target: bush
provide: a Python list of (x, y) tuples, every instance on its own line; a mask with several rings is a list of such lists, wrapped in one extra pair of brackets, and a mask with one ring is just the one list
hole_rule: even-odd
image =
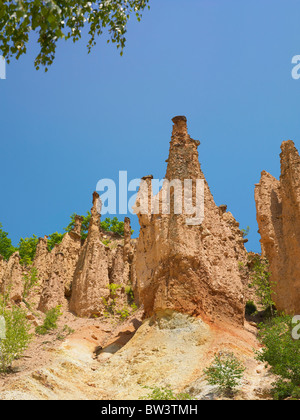
[(0, 255), (6, 260), (8, 260), (10, 257), (16, 250), (12, 245), (12, 243), (10, 239), (8, 237), (8, 233), (2, 230), (2, 225), (0, 222)]
[(32, 264), (35, 256), (38, 243), (38, 239), (36, 235), (31, 236), (33, 237), (27, 238), (21, 238), (17, 249), (19, 252), (20, 258), (20, 262), (22, 265), (26, 265), (28, 266)]
[(127, 302), (124, 306), (120, 307), (120, 303), (124, 302), (118, 302), (118, 298), (117, 291), (124, 288), (120, 285), (112, 283), (107, 286), (110, 292), (110, 296), (106, 299), (102, 297), (102, 301), (105, 308), (103, 315), (107, 318), (110, 316), (118, 315), (121, 320), (123, 321), (129, 317), (138, 309), (134, 301), (134, 295), (131, 286), (125, 286), (125, 292), (127, 296)]
[(244, 365), (237, 359), (233, 353), (223, 354), (225, 353), (220, 353), (216, 355), (214, 361), (210, 367), (204, 370), (204, 373), (209, 384), (214, 386), (218, 386), (220, 391), (223, 393), (229, 393), (233, 391), (239, 385), (244, 373), (245, 369)]
[(250, 276), (251, 282), (248, 286), (255, 289), (256, 294), (260, 304), (262, 305), (265, 310), (270, 310), (272, 316), (274, 315), (273, 308), (275, 304), (272, 297), (274, 294), (271, 287), (275, 285), (275, 283), (270, 281), (271, 274), (269, 270), (269, 263), (267, 259), (262, 258), (258, 255), (253, 256), (250, 261), (251, 267), (251, 271)]
[(182, 393), (176, 394), (171, 390), (170, 386), (166, 386), (168, 387), (161, 387), (163, 388), (155, 387), (145, 387), (143, 388), (151, 390), (151, 393), (143, 397), (140, 397), (139, 400), (166, 400), (164, 401), (173, 400), (192, 400), (192, 398), (189, 394), (185, 393)]
[(45, 335), (51, 331), (55, 330), (58, 328), (57, 324), (58, 318), (62, 315), (61, 310), (61, 306), (57, 306), (46, 313), (46, 317), (44, 321), (43, 325), (36, 328), (36, 333), (40, 335)]
[(300, 387), (296, 386), (291, 382), (280, 379), (279, 379), (274, 383), (273, 384), (272, 393), (274, 401), (275, 400), (283, 400), (290, 399), (299, 400), (300, 398)]
[(283, 399), (297, 395), (299, 398), (300, 384), (300, 340), (293, 340), (292, 333), (295, 325), (291, 316), (283, 315), (274, 318), (259, 326), (260, 331), (258, 337), (263, 347), (261, 351), (256, 354), (258, 360), (269, 364), (273, 373), (278, 376), (278, 380), (273, 385), (272, 393), (275, 399)]
[[(115, 218), (107, 218), (103, 221), (102, 221), (100, 225), (103, 230), (116, 233), (122, 236), (124, 236), (124, 222), (120, 221), (119, 221), (117, 217), (113, 217)], [(86, 216), (81, 216), (83, 219), (81, 231), (81, 235), (83, 240), (85, 240), (87, 236), (91, 217), (91, 213), (89, 212), (88, 211)], [(70, 218), (72, 220), (69, 224), (65, 229), (66, 232), (69, 232), (74, 229), (75, 224), (75, 220), (76, 214), (72, 214)]]
[(257, 308), (254, 302), (252, 301), (248, 301), (246, 305), (245, 313), (250, 316), (256, 313), (257, 312)]
[(50, 253), (55, 246), (56, 245), (61, 243), (63, 239), (64, 235), (57, 232), (53, 233), (54, 234), (49, 235), (48, 240), (48, 250)]
[(37, 268), (33, 267), (32, 267), (28, 274), (24, 275), (23, 277), (24, 283), (23, 300), (26, 301), (32, 289), (39, 284), (38, 276), (38, 272)]
[(18, 358), (21, 357), (28, 346), (32, 337), (29, 333), (30, 325), (26, 317), (26, 312), (17, 306), (13, 306), (11, 310), (4, 309), (1, 316), (4, 316), (6, 329), (6, 338), (0, 341), (0, 371), (4, 372), (8, 371), (13, 361)]
[[(90, 221), (91, 217), (91, 213), (89, 212), (88, 211), (86, 216), (80, 216), (82, 217), (81, 234), (82, 240), (85, 240), (87, 237)], [(75, 226), (75, 217), (77, 216), (76, 213), (75, 213), (70, 216), (70, 218), (71, 220), (69, 224), (64, 230), (67, 232), (69, 232), (73, 230)]]
[(102, 222), (101, 223), (101, 228), (106, 231), (110, 231), (118, 234), (122, 236), (124, 236), (124, 222), (120, 221), (119, 221), (117, 217), (112, 218), (114, 219), (107, 218)]
[(246, 229), (242, 229), (241, 232), (242, 232), (243, 238), (245, 238), (249, 235), (250, 231), (250, 227), (248, 225)]

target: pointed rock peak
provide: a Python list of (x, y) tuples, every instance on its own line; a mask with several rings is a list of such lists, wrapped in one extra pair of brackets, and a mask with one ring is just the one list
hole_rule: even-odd
[(90, 229), (95, 226), (100, 227), (100, 221), (101, 215), (102, 203), (99, 194), (96, 192), (93, 193), (93, 198), (92, 203), (93, 201), (93, 206), (91, 210), (91, 216)]
[[(284, 170), (289, 168), (290, 164), (290, 163), (300, 165), (300, 159), (298, 151), (293, 141), (291, 140), (287, 140), (289, 141), (284, 141), (281, 146), (282, 151), (280, 155), (281, 161), (281, 167), (283, 173), (285, 171)], [(293, 169), (295, 168), (290, 168)]]
[(94, 192), (93, 195), (93, 205), (94, 207), (97, 206), (98, 199), (100, 198), (99, 194), (96, 192)]
[(187, 118), (183, 116), (178, 116), (172, 119), (174, 124), (173, 129), (172, 137), (170, 145), (169, 157), (167, 161), (168, 165), (166, 179), (171, 180), (176, 179), (180, 180), (202, 178), (201, 173), (198, 153), (197, 148), (200, 144), (200, 142), (192, 139), (188, 134), (187, 123)]
[(283, 141), (281, 145), (281, 149), (283, 153), (287, 151), (293, 150), (297, 152), (297, 150), (295, 146), (295, 143), (291, 140), (286, 140), (288, 141)]
[(280, 178), (283, 183), (287, 182), (293, 184), (295, 189), (299, 190), (300, 184), (300, 157), (297, 148), (292, 140), (288, 140), (283, 142), (281, 146), (282, 151), (280, 155), (281, 161), (281, 174)]
[[(138, 214), (141, 229), (137, 243), (135, 260), (137, 284), (139, 302), (144, 305), (145, 316), (152, 316), (166, 310), (176, 311), (195, 316), (202, 316), (212, 320), (227, 319), (230, 323), (243, 324), (245, 308), (244, 304), (243, 283), (237, 261), (244, 261), (246, 254), (243, 237), (233, 216), (226, 212), (226, 206), (216, 207), (208, 186), (204, 181), (204, 189), (200, 195), (204, 197), (205, 215), (204, 220), (192, 226), (187, 223), (187, 207), (179, 206), (184, 192), (188, 196), (184, 181), (190, 181), (193, 189), (190, 203), (195, 207), (196, 180), (206, 180), (201, 170), (197, 148), (199, 144), (188, 135), (186, 117), (175, 117), (169, 155), (167, 173), (165, 179), (169, 181), (181, 181), (170, 185), (165, 182), (160, 192), (154, 197), (146, 182), (142, 184), (137, 198), (136, 209), (143, 209)], [(164, 207), (162, 190), (169, 192), (170, 202)], [(149, 176), (146, 180), (151, 183)]]
[(75, 216), (75, 221), (73, 231), (76, 234), (81, 235), (81, 230), (83, 219), (83, 217), (78, 215)]
[(273, 182), (272, 181), (276, 182), (278, 180), (275, 177), (266, 171), (262, 171), (261, 176), (261, 177), (260, 181), (258, 185), (259, 185), (267, 181)]

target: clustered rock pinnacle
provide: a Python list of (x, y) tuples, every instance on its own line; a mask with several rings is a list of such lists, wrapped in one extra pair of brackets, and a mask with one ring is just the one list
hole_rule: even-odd
[[(108, 285), (113, 283), (125, 288), (129, 286), (133, 289), (136, 303), (144, 308), (145, 317), (155, 316), (165, 311), (174, 311), (198, 317), (209, 322), (224, 321), (241, 326), (244, 322), (246, 283), (239, 269), (239, 263), (246, 261), (245, 240), (237, 222), (225, 205), (217, 207), (199, 163), (198, 149), (200, 142), (192, 139), (187, 132), (187, 118), (180, 116), (173, 119), (174, 123), (165, 182), (160, 192), (155, 197), (152, 192), (153, 176), (149, 175), (143, 178), (135, 206), (140, 225), (140, 234), (137, 240), (131, 240), (130, 219), (124, 218), (124, 237), (114, 242), (114, 246), (108, 247), (104, 239), (110, 234), (103, 231), (100, 224), (101, 202), (98, 194), (94, 192), (90, 224), (86, 241), (81, 238), (82, 220), (79, 216), (75, 218), (74, 230), (65, 235), (62, 242), (49, 252), (47, 248), (47, 237), (40, 238), (33, 265), (37, 270), (40, 282), (39, 290), (32, 297), (38, 309), (44, 312), (58, 305), (80, 317), (91, 317), (103, 314), (103, 301), (111, 295)], [(300, 213), (300, 158), (293, 142), (289, 141), (282, 144), (280, 182), (264, 171), (256, 190), (257, 218), (260, 230), (263, 255), (269, 259), (272, 273), (272, 280), (276, 282), (275, 299), (278, 309), (296, 313), (300, 312), (300, 241), (299, 221)], [(10, 289), (10, 299), (19, 304), (22, 300), (24, 276), (29, 270), (20, 264), (20, 257), (17, 252), (7, 262), (0, 258), (0, 292), (4, 294)], [(187, 194), (185, 180), (191, 180), (192, 190), (190, 204), (194, 207), (197, 201), (195, 195), (198, 179), (204, 186), (204, 218), (201, 222), (192, 224), (186, 221), (198, 215), (188, 214), (185, 204), (182, 212), (177, 212), (179, 199), (174, 185), (168, 190), (168, 183), (180, 181), (184, 189), (181, 194), (181, 198)], [(170, 212), (165, 211), (163, 197), (167, 190), (170, 195)]]
[[(99, 195), (95, 192), (93, 196), (93, 206), (91, 210), (91, 220), (87, 238), (82, 245), (81, 231), (82, 217), (76, 216), (73, 230), (65, 235), (61, 243), (55, 246), (50, 253), (47, 248), (48, 242), (46, 237), (39, 239), (33, 266), (37, 269), (40, 284), (38, 289), (30, 299), (39, 311), (46, 312), (59, 305), (66, 310), (70, 310), (76, 315), (82, 317), (90, 317), (94, 315), (99, 315), (104, 311), (103, 298), (107, 298), (109, 294), (109, 284), (114, 283), (124, 288), (134, 279), (133, 258), (133, 245), (131, 239), (130, 219), (125, 218), (125, 234), (124, 239), (108, 232), (103, 232), (100, 228), (100, 218), (99, 209), (101, 208)], [(19, 254), (15, 253), (7, 263), (0, 258), (0, 291), (3, 295), (10, 289), (10, 298), (17, 303), (21, 303), (24, 289), (24, 275), (28, 274), (28, 269), (20, 264)], [(102, 242), (107, 237), (114, 238), (117, 244), (116, 248), (111, 249)]]

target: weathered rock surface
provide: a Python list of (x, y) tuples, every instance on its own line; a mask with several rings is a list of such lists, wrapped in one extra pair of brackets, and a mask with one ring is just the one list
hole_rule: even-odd
[(94, 193), (93, 198), (93, 206), (91, 210), (91, 220), (87, 238), (80, 252), (79, 258), (74, 277), (72, 289), (72, 294), (70, 304), (70, 310), (80, 317), (90, 317), (94, 315), (99, 315), (103, 306), (102, 298), (107, 298), (109, 294), (108, 286), (109, 282), (108, 269), (108, 251), (101, 240), (100, 225), (99, 194)]
[(0, 290), (1, 290), (3, 279), (4, 274), (6, 266), (6, 261), (2, 258), (4, 257), (0, 256)]
[[(36, 266), (38, 269), (39, 276), (44, 275), (43, 288), (39, 305), (39, 311), (46, 312), (59, 305), (67, 309), (67, 298), (70, 297), (72, 284), (76, 266), (78, 261), (81, 247), (81, 234), (74, 230), (65, 235), (61, 243), (55, 246), (51, 253), (45, 254), (39, 253), (35, 261)], [(49, 272), (45, 265), (43, 264), (49, 262)]]
[[(170, 214), (163, 214), (162, 199), (167, 186), (166, 181), (161, 191), (153, 200), (160, 203), (158, 214), (141, 214), (146, 202), (150, 210), (153, 197), (152, 190), (152, 176), (145, 177), (137, 198), (135, 210), (138, 215), (141, 228), (137, 246), (136, 265), (139, 299), (144, 305), (147, 318), (163, 310), (172, 310), (210, 320), (223, 319), (242, 325), (244, 321), (244, 285), (238, 269), (238, 262), (243, 261), (246, 255), (243, 237), (238, 224), (230, 212), (226, 212), (226, 206), (217, 207), (200, 167), (197, 148), (200, 143), (194, 140), (188, 135), (186, 117), (177, 117), (173, 119), (174, 124), (167, 169), (166, 180), (175, 181), (193, 180), (193, 194), (195, 190), (196, 180), (204, 180), (205, 217), (201, 225), (187, 225), (187, 219), (193, 216), (188, 215), (185, 208), (183, 214), (176, 214), (179, 196), (171, 189), (171, 203)], [(195, 193), (189, 202), (195, 205)]]
[(18, 252), (15, 252), (10, 258), (8, 262), (2, 261), (0, 264), (2, 264), (2, 280), (0, 284), (0, 293), (7, 297), (8, 293), (11, 300), (17, 303), (21, 302), (24, 290), (24, 280), (23, 278), (26, 273), (24, 269), (20, 264), (20, 257)]
[(257, 210), (257, 220), (261, 237), (262, 255), (268, 259), (270, 264), (271, 280), (273, 284), (274, 294), (273, 298), (276, 304), (278, 310), (293, 314), (300, 314), (300, 308), (300, 222), (300, 158), (297, 149), (292, 141), (287, 141), (282, 143), (281, 150), (281, 175), (279, 181), (267, 172), (262, 172), (260, 183), (256, 185), (255, 192), (255, 198)]

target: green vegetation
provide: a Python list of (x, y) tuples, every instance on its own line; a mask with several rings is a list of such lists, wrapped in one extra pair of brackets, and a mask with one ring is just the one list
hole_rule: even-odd
[(211, 366), (204, 371), (207, 380), (210, 385), (217, 386), (222, 393), (231, 393), (239, 386), (245, 370), (245, 368), (243, 365), (236, 357), (233, 353), (218, 353), (215, 357), (213, 362)]
[(11, 365), (14, 360), (21, 357), (28, 346), (32, 337), (29, 333), (30, 327), (29, 321), (26, 318), (26, 312), (22, 309), (14, 305), (11, 310), (3, 307), (0, 313), (5, 319), (6, 335), (5, 333), (6, 338), (2, 340), (0, 338), (0, 372), (8, 372)]
[(119, 316), (121, 320), (123, 320), (127, 319), (130, 315), (130, 313), (128, 309), (126, 308), (122, 308), (124, 309), (118, 310), (116, 312)]
[(257, 352), (257, 359), (270, 365), (273, 373), (278, 376), (277, 382), (273, 383), (272, 393), (275, 400), (282, 400), (287, 398), (300, 399), (300, 340), (294, 339), (292, 333), (295, 325), (291, 316), (281, 315), (269, 320), (265, 323), (259, 326), (259, 339), (263, 347), (261, 351)]
[(192, 400), (193, 398), (187, 393), (181, 393), (175, 394), (172, 390), (169, 384), (167, 387), (144, 387), (145, 389), (149, 389), (151, 392), (147, 395), (139, 398), (139, 400), (163, 400), (167, 401), (174, 400)]
[(8, 237), (8, 233), (4, 231), (3, 232), (2, 225), (0, 222), (0, 255), (6, 260), (8, 260), (12, 254), (16, 251), (12, 244), (11, 240)]
[(31, 236), (33, 237), (27, 238), (21, 238), (17, 248), (18, 251), (20, 256), (20, 263), (28, 266), (32, 264), (35, 255), (38, 242), (38, 239), (36, 235)]
[(116, 311), (116, 307), (117, 301), (116, 303), (117, 294), (117, 290), (121, 289), (122, 287), (121, 285), (115, 284), (114, 285), (113, 283), (108, 285), (108, 289), (110, 290), (110, 295), (108, 299), (103, 298), (102, 300), (104, 305), (106, 309), (104, 313), (105, 318), (106, 317), (108, 317), (111, 315), (115, 315)]
[(58, 318), (62, 315), (61, 310), (61, 306), (57, 306), (46, 313), (46, 317), (42, 326), (38, 326), (36, 329), (36, 333), (40, 335), (45, 335), (52, 331), (57, 329), (58, 328), (57, 324)]
[(35, 267), (31, 267), (31, 268), (28, 274), (25, 274), (23, 278), (24, 282), (24, 286), (23, 297), (24, 302), (26, 303), (26, 301), (30, 293), (34, 288), (34, 287), (38, 286), (39, 282), (38, 275), (38, 271)]
[(245, 238), (249, 235), (250, 231), (250, 227), (248, 225), (246, 229), (242, 229), (241, 232), (242, 232), (243, 238)]
[(50, 235), (49, 234), (48, 241), (48, 250), (50, 253), (55, 246), (56, 245), (61, 243), (63, 239), (64, 235), (65, 234), (63, 234), (56, 232)]
[[(117, 217), (113, 217), (115, 218), (107, 218), (103, 221), (102, 221), (100, 225), (101, 227), (104, 231), (113, 232), (118, 234), (122, 236), (124, 236), (124, 223), (125, 222), (119, 221)], [(86, 216), (81, 216), (83, 220), (82, 222), (82, 226), (81, 231), (82, 239), (85, 240), (87, 236), (91, 217), (91, 213), (89, 212), (88, 211)], [(72, 214), (70, 218), (71, 220), (69, 224), (65, 229), (66, 232), (70, 232), (74, 228), (75, 224), (75, 220), (76, 214)]]
[[(33, 262), (35, 256), (38, 243), (38, 238), (36, 235), (26, 238), (21, 238), (17, 247), (13, 246), (11, 241), (8, 236), (8, 233), (3, 230), (0, 222), (0, 255), (6, 260), (8, 260), (14, 252), (19, 252), (21, 264), (30, 267)], [(107, 218), (101, 223), (101, 228), (106, 231), (114, 232), (124, 237), (124, 222), (120, 221), (115, 216), (113, 219)], [(51, 252), (55, 245), (61, 243), (65, 234), (55, 232), (48, 236), (48, 251)], [(88, 211), (86, 216), (81, 216), (83, 220), (81, 231), (82, 240), (84, 241), (87, 237), (91, 215)], [(70, 217), (70, 224), (65, 228), (65, 232), (69, 232), (74, 229), (75, 223), (75, 218), (76, 214), (72, 214)], [(106, 246), (111, 242), (108, 239), (107, 241), (103, 241)]]
[(82, 0), (74, 0), (55, 2), (51, 0), (41, 1), (42, 0), (16, 1), (7, 0), (0, 3), (0, 51), (9, 64), (11, 57), (19, 59), (21, 55), (26, 54), (30, 36), (33, 32), (36, 37), (40, 50), (34, 62), (37, 71), (43, 65), (48, 72), (48, 67), (52, 64), (55, 58), (57, 42), (62, 39), (67, 40), (71, 39), (74, 43), (81, 39), (82, 30), (87, 29), (89, 39), (87, 45), (89, 54), (96, 43), (96, 38), (106, 32), (109, 42), (115, 43), (122, 56), (126, 41), (127, 24), (131, 15), (135, 15), (140, 22), (142, 13), (150, 0), (123, 0), (86, 2)]
[[(91, 213), (89, 212), (88, 211), (86, 216), (80, 216), (82, 217), (81, 234), (82, 240), (85, 240), (87, 237), (90, 221), (91, 217)], [(64, 230), (67, 232), (69, 232), (73, 230), (75, 226), (75, 223), (76, 213), (73, 213), (70, 217), (71, 220), (69, 224)]]
[(125, 293), (127, 293), (128, 303), (124, 306), (120, 307), (118, 303), (118, 299), (117, 292), (118, 290), (122, 289), (122, 286), (117, 284), (109, 284), (108, 287), (110, 291), (110, 295), (108, 299), (102, 298), (102, 301), (105, 307), (104, 315), (107, 319), (110, 316), (114, 316), (118, 315), (121, 320), (127, 319), (131, 314), (137, 310), (137, 306), (134, 302), (134, 297), (133, 292), (131, 287), (129, 286), (125, 288)]
[(253, 301), (249, 301), (246, 303), (246, 307), (245, 311), (246, 315), (249, 315), (250, 316), (256, 313), (257, 313), (257, 308), (254, 302)]
[(270, 280), (271, 274), (269, 270), (269, 263), (267, 259), (263, 258), (258, 255), (253, 256), (255, 257), (251, 257), (250, 266), (251, 267), (250, 276), (251, 284), (248, 286), (254, 288), (259, 302), (265, 310), (270, 310), (272, 317), (274, 314), (273, 308), (275, 305), (272, 296), (275, 292), (272, 292), (272, 287), (276, 284)]
[(122, 236), (124, 236), (124, 222), (120, 221), (119, 221), (117, 217), (112, 218), (114, 219), (107, 218), (102, 222), (101, 223), (101, 228), (106, 231), (110, 231), (118, 234)]
[(58, 333), (56, 339), (60, 341), (62, 341), (66, 339), (66, 337), (74, 333), (75, 331), (75, 330), (71, 328), (67, 325), (65, 325), (62, 330)]

